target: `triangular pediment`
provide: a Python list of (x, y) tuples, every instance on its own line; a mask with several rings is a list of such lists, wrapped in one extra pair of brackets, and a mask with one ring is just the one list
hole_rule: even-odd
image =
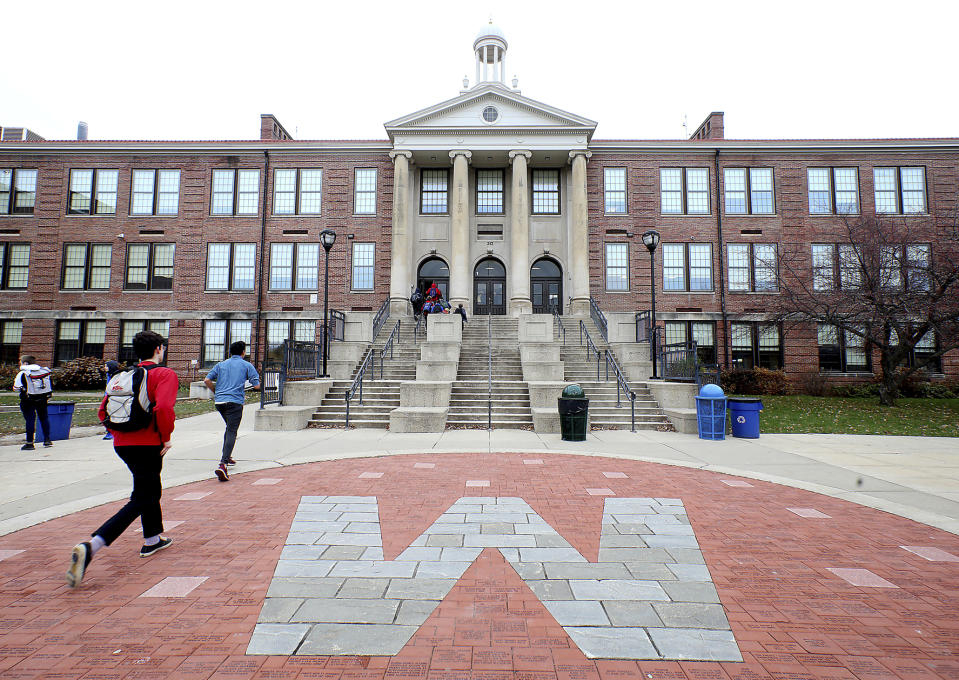
[[(457, 97), (388, 122), (384, 126), (392, 139), (395, 133), (414, 133), (418, 131), (429, 133), (443, 131), (543, 130), (585, 133), (590, 137), (596, 126), (596, 122), (586, 118), (528, 98), (499, 84), (489, 84), (471, 89)], [(483, 112), (489, 106), (495, 107), (498, 115), (494, 122), (484, 121)]]

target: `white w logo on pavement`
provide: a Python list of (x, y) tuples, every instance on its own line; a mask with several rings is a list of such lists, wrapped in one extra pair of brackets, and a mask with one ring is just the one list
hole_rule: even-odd
[(402, 649), (485, 548), (497, 548), (588, 658), (742, 660), (680, 499), (606, 498), (598, 561), (591, 564), (521, 498), (464, 497), (458, 500), (394, 560), (385, 561), (376, 497), (303, 496), (248, 649), (248, 654), (395, 655)]

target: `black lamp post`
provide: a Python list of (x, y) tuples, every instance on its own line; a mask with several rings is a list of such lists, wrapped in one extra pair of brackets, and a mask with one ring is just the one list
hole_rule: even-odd
[(331, 229), (324, 229), (320, 235), (320, 240), (326, 253), (324, 284), (324, 306), (323, 345), (322, 352), (323, 360), (322, 373), (321, 377), (325, 378), (329, 377), (327, 370), (327, 363), (329, 347), (328, 300), (329, 268), (329, 253), (334, 244), (336, 237), (335, 232)]
[(657, 247), (660, 241), (660, 234), (654, 230), (648, 230), (642, 234), (642, 242), (647, 248), (650, 254), (651, 280), (651, 327), (652, 331), (651, 346), (653, 362), (652, 371), (652, 378), (657, 378), (657, 359), (656, 336), (656, 318), (655, 295), (655, 277), (654, 254)]

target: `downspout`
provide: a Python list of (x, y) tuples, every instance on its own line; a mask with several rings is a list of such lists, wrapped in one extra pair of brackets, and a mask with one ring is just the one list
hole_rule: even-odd
[(267, 200), (269, 196), (270, 164), (269, 152), (264, 149), (264, 194), (262, 202), (260, 247), (259, 258), (259, 275), (254, 342), (254, 366), (259, 365), (259, 358), (264, 279), (265, 253), (266, 229), (266, 214)]
[(719, 165), (720, 148), (716, 148), (714, 158), (714, 168), (717, 203), (716, 211), (719, 264), (719, 271), (720, 301), (723, 331), (723, 367), (729, 369), (729, 327), (726, 310), (724, 269), (724, 246), (722, 226), (722, 196), (720, 192)]

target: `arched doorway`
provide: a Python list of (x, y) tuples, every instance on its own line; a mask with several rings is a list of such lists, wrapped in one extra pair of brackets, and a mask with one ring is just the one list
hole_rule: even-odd
[(558, 263), (548, 258), (541, 258), (532, 265), (530, 276), (530, 287), (533, 313), (552, 313), (554, 307), (558, 314), (563, 314), (563, 306), (562, 271)]
[(448, 264), (442, 259), (438, 257), (431, 257), (426, 260), (419, 266), (417, 274), (417, 287), (425, 294), (431, 284), (435, 282), (440, 290), (443, 298), (448, 300), (449, 279), (450, 275)]
[(474, 270), (474, 303), (473, 314), (480, 315), (506, 315), (506, 271), (502, 263), (492, 258), (486, 258), (478, 263)]

